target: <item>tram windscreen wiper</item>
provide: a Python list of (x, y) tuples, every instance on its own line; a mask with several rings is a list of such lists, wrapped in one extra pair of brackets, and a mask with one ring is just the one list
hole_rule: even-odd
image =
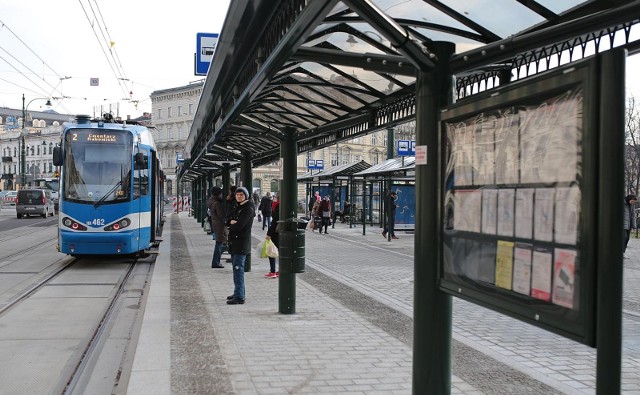
[(104, 202), (108, 196), (110, 196), (118, 187), (122, 185), (123, 182), (122, 179), (116, 183), (111, 189), (94, 204), (94, 208), (96, 208)]

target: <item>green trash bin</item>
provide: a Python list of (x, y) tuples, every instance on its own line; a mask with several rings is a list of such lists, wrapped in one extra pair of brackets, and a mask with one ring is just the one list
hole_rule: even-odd
[(281, 273), (303, 273), (305, 270), (305, 230), (291, 230), (281, 231), (279, 234), (279, 268)]

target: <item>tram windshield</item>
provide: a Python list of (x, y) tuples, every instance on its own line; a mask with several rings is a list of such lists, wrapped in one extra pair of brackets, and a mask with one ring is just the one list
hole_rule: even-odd
[(130, 200), (130, 180), (132, 157), (132, 135), (126, 131), (114, 130), (74, 129), (65, 135), (65, 150), (63, 191), (65, 200), (98, 204)]

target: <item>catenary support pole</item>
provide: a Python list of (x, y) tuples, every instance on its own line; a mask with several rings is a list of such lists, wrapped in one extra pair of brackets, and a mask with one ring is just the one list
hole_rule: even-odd
[[(247, 190), (249, 194), (248, 200), (252, 200), (252, 177), (252, 166), (251, 153), (248, 151), (243, 152), (241, 175), (243, 185)], [(245, 272), (251, 272), (251, 253), (246, 255), (245, 266)], [(253, 204), (252, 202), (249, 204)]]
[(623, 217), (625, 138), (625, 75), (626, 49), (616, 49), (602, 53), (600, 70), (607, 70), (607, 73), (599, 73), (600, 81), (599, 150), (599, 166), (600, 180), (598, 186), (599, 195), (598, 228), (589, 230), (598, 234), (597, 294), (596, 340), (597, 350), (596, 373), (596, 395), (621, 394), (622, 328), (623, 287), (623, 233)]
[[(295, 130), (291, 128), (287, 128), (283, 130), (285, 136), (280, 149), (282, 164), (283, 174), (279, 209), (280, 221), (286, 221), (296, 216), (297, 192), (297, 176), (296, 172), (297, 164), (297, 147), (294, 138)], [(289, 254), (289, 258), (280, 257), (279, 267), (280, 271), (279, 282), (279, 313), (286, 314), (294, 314), (296, 310), (296, 276), (292, 269), (293, 263), (288, 260), (293, 258)], [(291, 237), (286, 238), (280, 237), (280, 243), (281, 249), (287, 249), (290, 251), (294, 249), (295, 238)], [(281, 231), (294, 232), (297, 230), (297, 222), (282, 222)], [(288, 242), (291, 245), (283, 245)]]
[(449, 394), (451, 390), (451, 364), (452, 306), (451, 297), (438, 289), (438, 269), (440, 261), (438, 202), (442, 187), (439, 183), (438, 171), (440, 158), (438, 151), (438, 116), (440, 108), (451, 103), (452, 77), (448, 68), (449, 60), (455, 49), (455, 44), (446, 42), (435, 42), (428, 45), (437, 58), (436, 69), (430, 71), (424, 70), (418, 71), (416, 87), (416, 146), (427, 146), (427, 165), (416, 164), (416, 196), (421, 198), (416, 200), (414, 267), (414, 332), (413, 385), (412, 389), (414, 394)]

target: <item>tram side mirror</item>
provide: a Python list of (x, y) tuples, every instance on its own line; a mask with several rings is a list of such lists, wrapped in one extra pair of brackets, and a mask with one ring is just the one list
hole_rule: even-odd
[(53, 150), (53, 165), (56, 166), (63, 166), (62, 151), (61, 147), (54, 147)]
[(138, 152), (140, 153), (136, 153), (135, 158), (135, 170), (140, 170), (149, 168), (148, 167), (148, 157), (144, 155), (145, 154)]

